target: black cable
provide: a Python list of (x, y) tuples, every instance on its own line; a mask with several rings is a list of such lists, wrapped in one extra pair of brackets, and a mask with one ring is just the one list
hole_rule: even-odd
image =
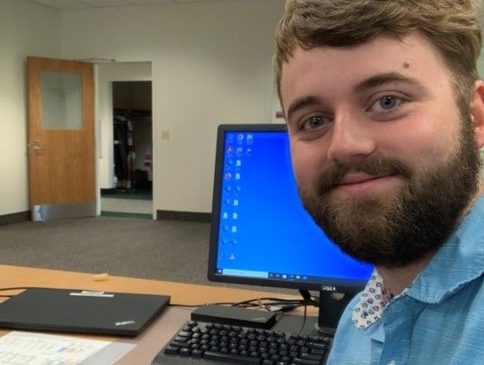
[(201, 305), (193, 304), (195, 305), (181, 304), (173, 303), (169, 303), (169, 306), (176, 307), (181, 307), (185, 308), (185, 307), (189, 308), (193, 307), (194, 308), (198, 307)]
[[(29, 288), (27, 287), (11, 287), (7, 288), (0, 288), (0, 291), (4, 291), (19, 290), (26, 290)], [(6, 295), (0, 294), (0, 298), (11, 298), (17, 295), (19, 294), (10, 295)]]
[[(263, 308), (268, 311), (282, 313), (291, 311), (302, 305), (304, 303), (299, 299), (289, 299), (279, 298), (267, 297), (265, 298), (259, 298), (233, 304), (233, 306), (246, 307), (252, 307)], [(277, 308), (275, 311), (274, 307)]]
[(235, 306), (248, 303), (250, 303), (256, 301), (268, 301), (290, 303), (299, 303), (302, 301), (299, 299), (287, 299), (283, 298), (267, 297), (264, 297), (260, 298), (250, 299), (248, 300), (232, 304)]
[(0, 288), (0, 291), (4, 291), (17, 290), (26, 290), (30, 288), (28, 287), (9, 287), (5, 288)]
[(298, 299), (289, 299), (269, 297), (264, 297), (262, 298), (256, 298), (243, 301), (239, 302), (218, 302), (212, 303), (194, 304), (172, 303), (168, 304), (171, 306), (186, 307), (188, 308), (197, 307), (208, 305), (224, 305), (236, 307), (261, 307), (270, 310), (269, 306), (280, 306), (282, 307), (280, 311), (284, 312), (288, 311), (293, 310), (298, 307), (304, 305), (304, 300)]
[(310, 292), (308, 290), (300, 289), (299, 292), (306, 302), (314, 306), (319, 306), (319, 302), (318, 298), (311, 296)]
[(300, 336), (303, 331), (306, 324), (307, 318), (307, 306), (308, 302), (306, 300), (304, 306), (304, 311), (302, 324), (300, 329), (298, 333)]

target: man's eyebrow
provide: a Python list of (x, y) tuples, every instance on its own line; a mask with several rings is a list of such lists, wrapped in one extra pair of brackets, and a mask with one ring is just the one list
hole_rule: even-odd
[[(353, 87), (353, 91), (356, 93), (362, 93), (368, 90), (392, 83), (401, 83), (409, 85), (423, 92), (427, 93), (427, 88), (417, 80), (409, 76), (407, 76), (398, 72), (389, 72), (374, 75), (362, 81)], [(292, 115), (299, 110), (312, 105), (320, 104), (321, 100), (315, 96), (305, 96), (297, 99), (289, 105), (286, 117), (288, 122), (290, 120)]]
[(397, 72), (389, 72), (387, 73), (377, 74), (370, 77), (364, 80), (353, 87), (354, 93), (361, 93), (370, 89), (379, 87), (387, 84), (396, 83), (400, 83), (407, 84), (418, 89), (421, 91), (425, 91), (426, 89), (419, 81), (413, 78)]
[(297, 99), (289, 105), (286, 117), (288, 122), (291, 118), (292, 114), (305, 107), (313, 105), (318, 103), (318, 98), (313, 96), (308, 96)]

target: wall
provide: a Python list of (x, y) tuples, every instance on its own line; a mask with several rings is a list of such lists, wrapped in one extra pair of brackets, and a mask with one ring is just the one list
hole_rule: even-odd
[(60, 13), (52, 9), (23, 0), (1, 0), (0, 23), (0, 142), (0, 215), (29, 211), (28, 188), (27, 124), (26, 85), (25, 70), (27, 56), (59, 57), (60, 53)]
[[(61, 47), (63, 58), (113, 58), (119, 61), (147, 61), (152, 63), (153, 99), (153, 158), (154, 206), (155, 210), (199, 212), (211, 212), (211, 207), (216, 128), (219, 123), (258, 122), (271, 121), (274, 96), (272, 84), (272, 63), (274, 28), (283, 11), (284, 0), (255, 0), (249, 1), (236, 0), (228, 2), (214, 2), (128, 8), (117, 8), (62, 12), (62, 27)], [(103, 141), (109, 137), (103, 134)]]

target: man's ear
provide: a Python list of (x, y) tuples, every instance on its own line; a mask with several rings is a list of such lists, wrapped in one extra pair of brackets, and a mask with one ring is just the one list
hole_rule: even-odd
[(484, 82), (480, 80), (475, 82), (473, 92), (471, 99), (471, 109), (470, 109), (472, 121), (473, 122), (476, 142), (479, 148), (484, 147)]

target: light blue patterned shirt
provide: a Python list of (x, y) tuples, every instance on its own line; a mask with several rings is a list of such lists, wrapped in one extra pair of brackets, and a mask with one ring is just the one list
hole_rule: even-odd
[(383, 309), (378, 313), (363, 310), (365, 317), (372, 317), (365, 323), (361, 321), (362, 308), (370, 308), (364, 302), (368, 300), (368, 288), (378, 282), (378, 274), (372, 279), (365, 290), (367, 295), (357, 295), (346, 309), (340, 321), (330, 356), (327, 365), (414, 365), (484, 365), (484, 197), (480, 196), (456, 231), (439, 250), (410, 286), (400, 295), (391, 299), (387, 298), (383, 300)]

